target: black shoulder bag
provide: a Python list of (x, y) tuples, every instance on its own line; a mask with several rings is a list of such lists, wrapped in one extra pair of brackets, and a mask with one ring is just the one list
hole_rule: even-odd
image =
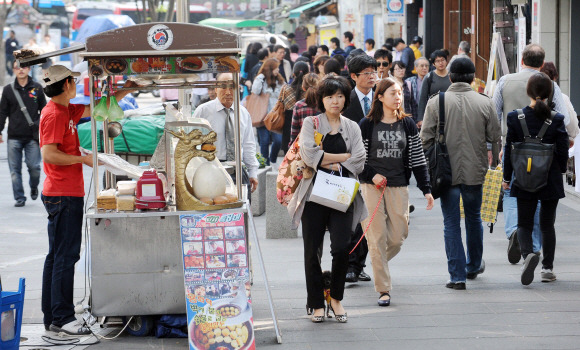
[(447, 191), (452, 186), (452, 173), (449, 156), (446, 145), (444, 132), (445, 120), (445, 92), (439, 92), (439, 115), (438, 134), (436, 139), (433, 144), (429, 147), (425, 153), (425, 156), (428, 163), (428, 169), (430, 178), (431, 190), (432, 194), (435, 199), (439, 198), (443, 192)]
[(552, 112), (551, 118), (546, 119), (541, 129), (536, 137), (531, 137), (525, 120), (525, 116), (522, 110), (517, 110), (519, 120), (524, 134), (524, 142), (513, 143), (510, 158), (513, 166), (514, 176), (513, 185), (525, 191), (535, 193), (547, 185), (549, 170), (553, 160), (555, 145), (542, 143), (542, 139), (545, 133), (552, 122), (552, 119), (556, 112)]
[(31, 127), (33, 132), (33, 137), (35, 140), (39, 140), (39, 126), (37, 123), (33, 122), (21, 97), (19, 93), (16, 89), (14, 85), (14, 82), (10, 84), (20, 108), (20, 109), (24, 115), (28, 123), (29, 127)]

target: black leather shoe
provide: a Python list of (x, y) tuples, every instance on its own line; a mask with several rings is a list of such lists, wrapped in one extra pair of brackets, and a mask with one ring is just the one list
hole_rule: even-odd
[(368, 274), (364, 272), (364, 269), (358, 276), (358, 280), (363, 281), (371, 281), (371, 278), (369, 274), (368, 276)]
[(467, 279), (472, 279), (472, 280), (476, 278), (479, 274), (482, 274), (485, 270), (485, 261), (482, 259), (481, 265), (479, 270), (475, 272), (469, 273), (466, 274)]
[[(379, 300), (378, 301), (378, 305), (381, 306), (389, 306), (391, 301), (391, 298), (389, 292), (385, 293), (381, 293)], [(385, 300), (381, 300), (380, 298), (381, 298), (386, 295), (387, 296), (389, 296), (389, 299)]]
[(353, 272), (348, 272), (346, 276), (346, 282), (350, 283), (354, 283), (358, 282), (358, 278), (356, 274)]
[(413, 205), (409, 205), (409, 213), (413, 213), (415, 209), (415, 206)]
[(509, 241), (507, 252), (508, 257), (508, 261), (512, 264), (516, 264), (520, 261), (521, 257), (521, 253), (519, 243), (517, 236), (517, 230), (514, 230), (511, 235)]
[(32, 200), (36, 200), (38, 197), (38, 189), (36, 188), (32, 189), (31, 190), (30, 195)]
[(453, 282), (449, 281), (446, 283), (446, 287), (451, 289), (460, 290), (465, 290), (466, 288), (466, 283), (464, 282)]
[(13, 205), (16, 207), (24, 207), (25, 205), (25, 201), (19, 200)]

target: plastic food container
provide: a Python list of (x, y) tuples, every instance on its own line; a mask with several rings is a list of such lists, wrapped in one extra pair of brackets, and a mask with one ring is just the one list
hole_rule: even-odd
[(135, 195), (135, 191), (137, 183), (134, 181), (120, 181), (118, 182), (117, 183), (117, 191), (119, 196), (124, 195)]
[(117, 210), (120, 211), (134, 211), (135, 209), (135, 196), (131, 195), (121, 195), (117, 197)]

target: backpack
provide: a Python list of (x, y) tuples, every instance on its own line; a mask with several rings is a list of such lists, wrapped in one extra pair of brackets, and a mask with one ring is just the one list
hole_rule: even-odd
[(517, 109), (518, 116), (524, 135), (524, 142), (513, 143), (510, 158), (513, 167), (514, 175), (513, 185), (525, 191), (535, 193), (547, 185), (549, 170), (553, 161), (555, 145), (542, 143), (542, 139), (545, 133), (552, 122), (552, 118), (555, 116), (556, 112), (552, 111), (550, 118), (546, 119), (541, 129), (536, 137), (531, 137), (525, 120), (525, 116), (522, 109)]
[[(279, 168), (276, 186), (276, 195), (278, 200), (283, 206), (287, 206), (291, 200), (298, 186), (303, 178), (311, 178), (314, 174), (314, 170), (305, 164), (300, 155), (300, 151), (299, 140), (300, 136), (299, 134), (286, 154)], [(319, 120), (317, 115), (312, 117), (315, 127), (315, 135), (319, 126)]]
[(432, 194), (435, 199), (439, 198), (442, 194), (450, 188), (452, 184), (452, 173), (449, 155), (446, 147), (444, 131), (445, 121), (445, 92), (439, 92), (439, 122), (438, 129), (439, 133), (433, 144), (425, 152), (425, 157), (428, 163), (428, 170), (430, 178), (431, 190)]

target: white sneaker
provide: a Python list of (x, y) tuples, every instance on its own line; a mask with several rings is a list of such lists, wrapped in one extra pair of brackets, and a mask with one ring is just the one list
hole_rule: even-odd
[(556, 276), (551, 269), (543, 269), (542, 267), (541, 274), (541, 281), (544, 282), (551, 282), (556, 280)]
[(54, 324), (50, 325), (50, 330), (56, 333), (64, 332), (69, 335), (87, 335), (92, 333), (89, 328), (84, 326), (85, 323), (76, 320), (59, 327)]

